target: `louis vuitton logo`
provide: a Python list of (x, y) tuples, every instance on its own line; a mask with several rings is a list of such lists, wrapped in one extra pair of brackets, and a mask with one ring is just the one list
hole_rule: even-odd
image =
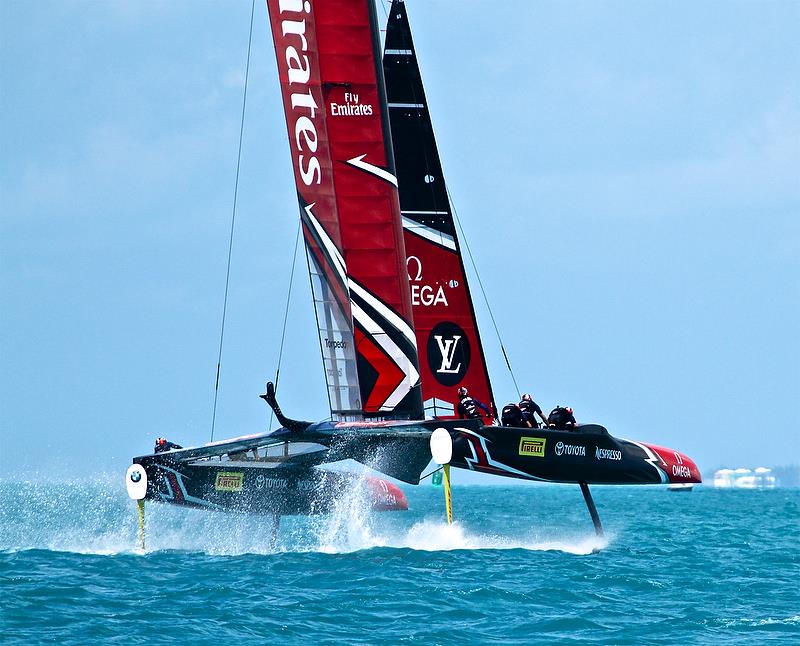
[(454, 368), (453, 364), (458, 343), (462, 336), (456, 335), (446, 340), (442, 335), (434, 335), (441, 355), (441, 365), (437, 372), (440, 373), (457, 374), (461, 368), (461, 362)]

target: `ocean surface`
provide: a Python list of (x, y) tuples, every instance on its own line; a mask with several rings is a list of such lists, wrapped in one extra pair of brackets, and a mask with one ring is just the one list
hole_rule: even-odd
[(128, 499), (120, 480), (54, 484), (0, 482), (0, 644), (70, 644), (311, 644), (800, 644), (800, 490), (726, 491), (702, 487), (685, 494), (654, 487), (596, 487), (592, 490), (606, 529), (606, 539), (597, 539), (577, 486), (454, 486), (454, 526), (444, 523), (443, 489), (426, 484), (404, 487), (410, 502), (409, 512), (364, 513), (357, 499), (343, 501), (338, 512), (322, 518), (284, 518), (275, 547), (270, 547), (269, 524), (264, 518), (192, 511), (147, 504), (147, 550), (137, 551), (135, 503)]

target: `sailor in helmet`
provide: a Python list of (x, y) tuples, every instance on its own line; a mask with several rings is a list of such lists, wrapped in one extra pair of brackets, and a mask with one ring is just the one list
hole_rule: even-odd
[(557, 430), (572, 430), (577, 426), (572, 407), (564, 407), (558, 406), (549, 414), (547, 421), (548, 426)]
[(155, 443), (154, 453), (159, 453), (175, 449), (180, 449), (184, 447), (169, 441), (162, 437), (158, 437)]
[(529, 427), (534, 428), (539, 428), (539, 423), (534, 416), (537, 414), (546, 428), (547, 424), (547, 421), (540, 407), (532, 398), (530, 394), (526, 393), (523, 394), (518, 406), (522, 414), (522, 419), (527, 422)]
[(486, 416), (492, 418), (492, 413), (488, 406), (470, 396), (467, 388), (462, 386), (458, 388), (457, 392), (459, 400), (457, 407), (458, 415), (460, 419), (484, 419), (480, 411), (483, 410)]

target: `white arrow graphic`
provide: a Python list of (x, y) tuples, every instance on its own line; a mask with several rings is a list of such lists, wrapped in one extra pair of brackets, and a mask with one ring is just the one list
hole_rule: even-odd
[(348, 160), (346, 161), (351, 165), (374, 175), (393, 184), (396, 188), (398, 184), (396, 177), (384, 169), (364, 161), (365, 154)]

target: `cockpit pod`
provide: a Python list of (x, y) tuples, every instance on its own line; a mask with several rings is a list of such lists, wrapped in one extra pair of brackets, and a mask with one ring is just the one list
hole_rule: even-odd
[(147, 490), (147, 474), (142, 464), (134, 463), (128, 469), (126, 473), (126, 486), (129, 497), (134, 500), (144, 500)]

